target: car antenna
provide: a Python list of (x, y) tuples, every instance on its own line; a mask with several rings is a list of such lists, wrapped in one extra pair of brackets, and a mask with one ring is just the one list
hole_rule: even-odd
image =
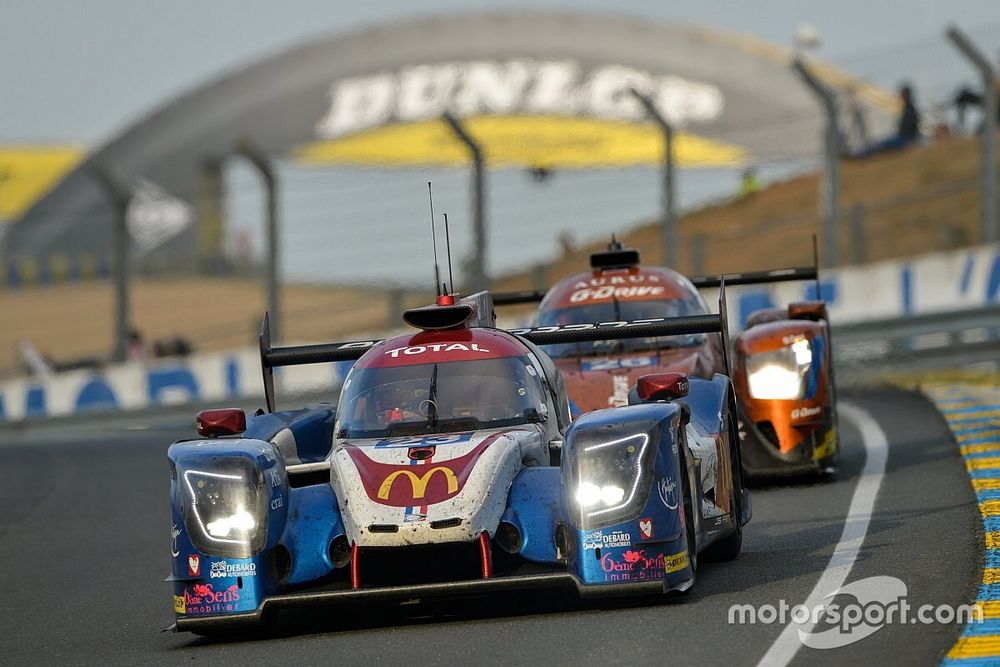
[(446, 239), (447, 256), (448, 264), (449, 281), (451, 292), (454, 294), (455, 290), (452, 269), (452, 263), (450, 249), (450, 238), (447, 213), (443, 213), (444, 219)]
[(434, 221), (434, 215), (432, 189), (432, 183), (428, 181), (428, 189), (430, 209), (430, 215), (432, 235), (435, 283), (436, 296), (439, 297), (442, 295), (437, 255), (436, 250), (436, 235)]

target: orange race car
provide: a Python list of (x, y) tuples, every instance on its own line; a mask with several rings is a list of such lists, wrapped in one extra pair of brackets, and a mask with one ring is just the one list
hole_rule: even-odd
[[(677, 372), (706, 379), (731, 367), (740, 423), (742, 465), (748, 474), (835, 474), (838, 455), (836, 391), (832, 369), (830, 335), (825, 303), (819, 300), (791, 303), (786, 309), (766, 309), (749, 315), (745, 328), (730, 345), (722, 336), (703, 334), (544, 346), (563, 372), (574, 415), (612, 406), (627, 405), (638, 378), (652, 373)], [(591, 254), (591, 270), (568, 276), (546, 291), (494, 294), (496, 305), (541, 301), (536, 320), (539, 326), (624, 321), (706, 314), (710, 310), (699, 289), (733, 285), (816, 279), (815, 267), (690, 279), (668, 268), (640, 266), (638, 252), (612, 241), (607, 252)]]

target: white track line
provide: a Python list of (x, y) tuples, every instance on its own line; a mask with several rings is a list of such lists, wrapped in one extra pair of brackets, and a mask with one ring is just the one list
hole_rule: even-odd
[[(812, 609), (824, 602), (825, 597), (843, 585), (857, 557), (867, 532), (877, 494), (884, 474), (888, 451), (888, 444), (884, 433), (873, 417), (866, 411), (852, 404), (839, 403), (839, 415), (855, 424), (860, 432), (866, 452), (866, 461), (851, 500), (842, 535), (825, 570), (804, 603), (807, 608)], [(808, 622), (800, 625), (793, 622), (787, 625), (759, 662), (759, 666), (784, 666), (789, 664), (803, 645), (800, 639), (800, 633), (808, 633), (815, 624)]]

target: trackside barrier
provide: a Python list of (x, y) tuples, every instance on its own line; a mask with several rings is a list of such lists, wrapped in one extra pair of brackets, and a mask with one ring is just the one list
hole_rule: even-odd
[[(960, 363), (969, 359), (1000, 359), (1000, 245), (993, 245), (820, 272), (819, 296), (828, 302), (838, 358), (853, 373), (850, 360), (861, 360), (860, 368), (894, 363), (915, 364), (934, 357), (933, 365)], [(257, 348), (248, 348), (222, 353), (199, 353), (181, 360), (110, 366), (100, 372), (74, 371), (43, 379), (21, 379), (0, 383), (0, 422), (110, 410), (126, 410), (195, 402), (219, 402), (231, 399), (264, 396)], [(813, 281), (727, 288), (733, 332), (756, 310), (816, 297), (817, 286)], [(337, 390), (352, 361), (275, 369), (278, 396), (325, 392), (336, 401)], [(718, 302), (717, 290), (704, 290), (708, 303)], [(938, 336), (938, 344), (926, 340)]]
[[(819, 297), (827, 302), (831, 321), (837, 324), (892, 319), (937, 312), (962, 310), (983, 307), (1000, 301), (1000, 245), (994, 245), (930, 254), (902, 260), (888, 260), (862, 265), (820, 271)], [(816, 298), (817, 285), (813, 281), (778, 283), (756, 287), (729, 287), (731, 310), (740, 326), (753, 311), (799, 300)], [(709, 303), (715, 303), (716, 295), (705, 292)]]
[[(125, 410), (192, 403), (219, 402), (263, 395), (259, 354), (257, 348), (246, 348), (233, 352), (196, 354), (183, 359), (147, 363), (133, 362), (110, 366), (98, 372), (84, 370), (67, 372), (41, 379), (23, 379), (0, 383), (0, 422), (108, 411)], [(282, 397), (329, 390), (331, 402), (337, 400), (337, 389), (353, 362), (342, 362), (281, 369), (274, 375)]]
[(860, 382), (890, 372), (905, 372), (972, 367), (993, 371), (1000, 370), (1000, 304), (966, 310), (934, 313), (882, 320), (874, 320), (834, 325), (835, 355), (838, 367), (854, 382)]

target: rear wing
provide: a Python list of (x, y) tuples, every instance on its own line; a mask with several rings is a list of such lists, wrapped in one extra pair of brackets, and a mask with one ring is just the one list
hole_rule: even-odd
[[(720, 287), (724, 281), (727, 286), (761, 284), (791, 281), (818, 280), (818, 269), (814, 266), (803, 266), (763, 271), (738, 273), (709, 276), (698, 276), (691, 278), (692, 284), (699, 289)], [(526, 303), (537, 303), (542, 301), (548, 290), (525, 290), (493, 293), (493, 301), (495, 305), (510, 305)]]
[(370, 348), (377, 344), (380, 340), (320, 344), (271, 348), (268, 312), (264, 313), (258, 340), (266, 403), (268, 412), (274, 412), (274, 391), (273, 368), (277, 367), (352, 360), (358, 359)]
[(525, 303), (536, 303), (542, 301), (548, 290), (540, 289), (542, 290), (532, 290), (501, 292), (493, 293), (493, 299), (494, 305), (511, 305)]
[[(716, 275), (712, 276), (696, 276), (691, 278), (692, 285), (699, 289), (720, 287), (724, 281), (727, 286), (775, 283), (777, 282), (815, 280), (817, 298), (820, 292), (818, 269), (818, 261), (817, 238), (813, 235), (813, 265), (770, 270)], [(512, 305), (526, 303), (537, 303), (543, 300), (548, 290), (541, 289), (492, 293), (493, 303), (497, 305)]]
[(788, 268), (764, 271), (737, 273), (714, 276), (696, 276), (691, 278), (691, 282), (699, 289), (719, 287), (724, 280), (727, 286), (758, 284), (804, 280), (814, 280), (818, 278), (818, 270), (814, 267), (792, 267)]
[(699, 289), (719, 287), (724, 279), (727, 286), (761, 284), (792, 281), (818, 280), (818, 269), (814, 266), (803, 266), (763, 271), (748, 272), (709, 276), (696, 276), (691, 278), (692, 284)]
[[(506, 330), (537, 345), (576, 343), (633, 338), (646, 338), (706, 333), (721, 333), (725, 344), (727, 373), (729, 368), (728, 351), (728, 336), (724, 286), (720, 301), (720, 315), (711, 314), (670, 318), (656, 318), (628, 321), (574, 324)], [(259, 344), (266, 403), (269, 413), (275, 408), (273, 370), (276, 367), (353, 360), (360, 358), (380, 340), (344, 342), (284, 347), (271, 347), (268, 316), (265, 312), (259, 336)]]

